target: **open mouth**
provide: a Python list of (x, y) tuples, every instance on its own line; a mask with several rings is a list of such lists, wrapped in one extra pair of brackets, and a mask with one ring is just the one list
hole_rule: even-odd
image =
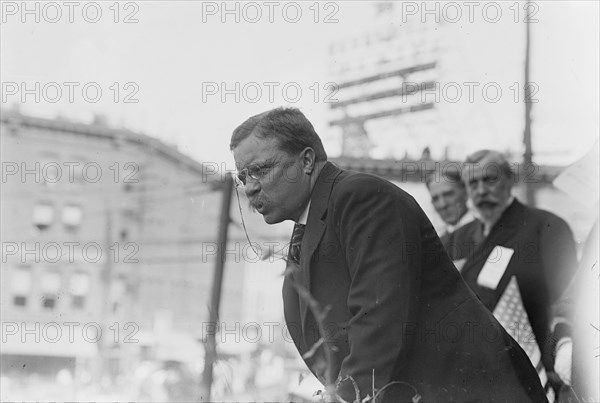
[(258, 202), (253, 202), (251, 203), (251, 207), (256, 211), (260, 213), (261, 213), (264, 207), (264, 203), (257, 201)]

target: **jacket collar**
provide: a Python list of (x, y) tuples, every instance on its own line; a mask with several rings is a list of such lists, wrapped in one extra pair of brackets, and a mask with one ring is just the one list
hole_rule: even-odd
[(324, 219), (327, 211), (327, 207), (332, 188), (336, 178), (343, 171), (330, 162), (326, 162), (319, 174), (311, 195), (310, 202), (310, 208), (308, 216), (307, 225), (312, 222)]
[[(312, 192), (310, 200), (310, 207), (306, 226), (305, 235), (302, 241), (301, 250), (300, 268), (302, 272), (302, 285), (308, 290), (310, 290), (310, 263), (313, 255), (325, 231), (325, 219), (327, 212), (327, 208), (332, 189), (336, 179), (343, 171), (328, 161), (320, 172)], [(307, 306), (304, 300), (300, 301), (301, 318), (305, 319), (307, 311)]]
[(504, 232), (508, 230), (514, 231), (518, 230), (519, 224), (519, 216), (522, 211), (524, 206), (514, 197), (510, 204), (507, 206), (498, 220), (492, 227), (488, 236), (493, 235), (499, 231)]

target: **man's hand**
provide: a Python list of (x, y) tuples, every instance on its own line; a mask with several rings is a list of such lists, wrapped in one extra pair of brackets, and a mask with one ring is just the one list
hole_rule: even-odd
[(564, 383), (571, 386), (572, 351), (572, 338), (563, 338), (557, 343), (556, 350), (554, 369)]

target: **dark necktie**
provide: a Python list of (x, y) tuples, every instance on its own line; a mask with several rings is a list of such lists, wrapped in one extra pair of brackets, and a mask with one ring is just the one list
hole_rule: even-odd
[(478, 225), (475, 227), (475, 231), (473, 236), (473, 240), (475, 244), (475, 248), (479, 248), (482, 244), (485, 238), (484, 231), (484, 225), (483, 223), (478, 221)]
[(289, 248), (289, 257), (290, 261), (294, 263), (299, 264), (300, 260), (301, 247), (302, 239), (304, 235), (305, 225), (296, 223), (298, 224), (295, 224)]
[(458, 259), (461, 258), (458, 245), (456, 245), (456, 231), (453, 231), (448, 234), (447, 249), (447, 251), (453, 261)]

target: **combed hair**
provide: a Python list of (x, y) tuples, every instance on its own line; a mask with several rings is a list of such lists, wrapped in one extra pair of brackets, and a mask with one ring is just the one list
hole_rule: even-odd
[(427, 188), (430, 188), (431, 183), (436, 181), (438, 179), (454, 184), (458, 187), (465, 189), (466, 186), (462, 179), (462, 171), (459, 166), (450, 165), (444, 167), (439, 175), (436, 174), (436, 172), (432, 172), (426, 175), (425, 181)]
[(233, 131), (230, 144), (230, 151), (238, 146), (241, 141), (254, 134), (262, 138), (273, 138), (277, 139), (281, 150), (291, 155), (296, 154), (310, 146), (315, 152), (316, 161), (327, 161), (327, 155), (325, 151), (320, 138), (311, 123), (299, 109), (295, 108), (278, 108), (250, 117)]
[(497, 166), (503, 174), (504, 174), (510, 179), (514, 178), (515, 174), (511, 168), (510, 164), (503, 153), (493, 150), (484, 149), (475, 152), (469, 155), (465, 160), (464, 164), (469, 164), (478, 163), (489, 156), (489, 160), (488, 164), (492, 164)]

